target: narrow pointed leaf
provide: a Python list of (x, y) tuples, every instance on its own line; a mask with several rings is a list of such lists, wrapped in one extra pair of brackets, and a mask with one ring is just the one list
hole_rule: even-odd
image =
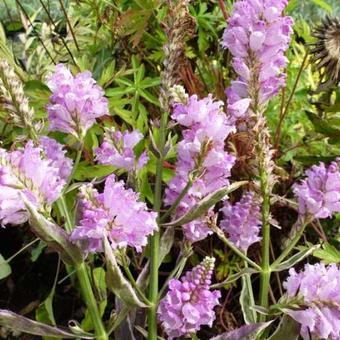
[(245, 274), (242, 278), (242, 288), (239, 301), (240, 301), (240, 303), (244, 319), (246, 324), (252, 324), (256, 322), (257, 320), (257, 315), (256, 311), (252, 308), (254, 305), (254, 300), (252, 287), (249, 274)]
[(27, 199), (23, 194), (22, 198), (27, 209), (30, 214), (29, 223), (33, 232), (51, 248), (58, 252), (60, 255), (62, 260), (68, 264), (78, 264), (82, 262), (82, 255), (80, 249), (69, 240), (69, 237), (65, 231), (59, 226), (52, 222), (47, 219), (37, 211), (36, 207), (30, 202)]
[(5, 278), (10, 275), (12, 271), (10, 266), (6, 260), (5, 260), (1, 254), (0, 255), (0, 280)]
[(281, 320), (276, 330), (273, 334), (269, 339), (270, 340), (298, 340), (300, 337), (300, 326), (297, 322), (287, 315), (284, 315)]
[(107, 263), (107, 285), (114, 293), (118, 297), (128, 305), (132, 306), (147, 307), (144, 303), (140, 301), (130, 283), (123, 275), (118, 265), (114, 255), (111, 247), (107, 238), (104, 238), (104, 250)]
[(218, 289), (226, 285), (234, 282), (240, 278), (247, 274), (250, 275), (258, 272), (258, 271), (252, 268), (244, 268), (239, 272), (228, 277), (223, 281), (219, 283), (215, 284), (210, 287), (213, 289)]
[(313, 252), (313, 256), (314, 256), (321, 259), (324, 262), (328, 264), (331, 263), (340, 263), (340, 252), (333, 246), (327, 243), (325, 243), (322, 247), (322, 249), (318, 249)]
[[(0, 309), (0, 326), (1, 326), (25, 333), (31, 334), (39, 336), (61, 337), (62, 338), (74, 339), (77, 337), (72, 332), (38, 322), (12, 312), (8, 310)], [(83, 339), (93, 339), (93, 336), (82, 336)]]
[(164, 224), (166, 226), (174, 226), (174, 227), (183, 225), (188, 223), (202, 216), (212, 207), (224, 198), (229, 194), (248, 182), (246, 181), (241, 181), (231, 184), (230, 186), (221, 188), (209, 195), (204, 198), (195, 206), (191, 209), (184, 215), (178, 219), (174, 221)]
[(269, 326), (273, 321), (268, 321), (270, 322), (252, 323), (254, 324), (245, 325), (239, 328), (229, 332), (224, 333), (210, 339), (211, 340), (252, 340), (256, 339), (257, 334), (258, 334)]
[(286, 270), (294, 266), (301, 261), (313, 253), (316, 249), (320, 248), (320, 245), (316, 245), (302, 250), (295, 254), (287, 260), (281, 263), (277, 266), (273, 268), (272, 267), (272, 271), (278, 272)]

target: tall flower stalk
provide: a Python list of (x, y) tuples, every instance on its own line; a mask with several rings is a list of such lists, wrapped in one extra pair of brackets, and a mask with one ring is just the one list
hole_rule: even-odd
[(288, 1), (284, 0), (272, 1), (260, 1), (240, 0), (234, 4), (234, 10), (228, 22), (229, 24), (223, 35), (223, 46), (229, 49), (233, 56), (233, 65), (238, 77), (226, 91), (228, 98), (228, 112), (237, 121), (244, 120), (255, 142), (254, 152), (257, 171), (256, 175), (258, 191), (262, 201), (261, 211), (262, 219), (262, 255), (259, 298), (261, 306), (267, 307), (270, 278), (270, 195), (275, 182), (275, 177), (273, 173), (274, 163), (272, 159), (273, 151), (271, 144), (271, 138), (265, 116), (265, 110), (269, 99), (276, 94), (285, 81), (285, 75), (280, 71), (287, 63), (284, 53), (288, 47), (290, 39), (292, 19), (281, 15)]
[[(192, 21), (188, 11), (188, 0), (179, 0), (177, 3), (169, 2), (169, 12), (167, 18), (167, 35), (168, 41), (164, 48), (165, 59), (163, 63), (164, 69), (161, 75), (161, 83), (159, 100), (161, 110), (158, 145), (159, 156), (156, 165), (156, 177), (154, 193), (154, 211), (158, 213), (158, 219), (160, 219), (160, 213), (162, 197), (162, 186), (163, 164), (165, 156), (166, 128), (170, 111), (170, 103), (171, 89), (176, 83), (178, 76), (178, 62), (183, 52), (183, 45), (185, 36), (191, 29), (192, 25)], [(160, 231), (156, 231), (150, 239), (151, 263), (150, 276), (149, 299), (153, 305), (149, 308), (148, 319), (148, 339), (153, 340), (157, 339), (157, 316), (158, 294), (158, 279), (159, 255)]]

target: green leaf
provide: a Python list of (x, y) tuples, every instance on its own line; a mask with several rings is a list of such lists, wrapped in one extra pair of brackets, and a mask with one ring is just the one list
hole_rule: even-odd
[(2, 255), (0, 253), (0, 280), (5, 278), (9, 276), (10, 275), (12, 271), (10, 266), (8, 262), (4, 259)]
[(83, 181), (89, 179), (97, 178), (100, 177), (104, 177), (114, 172), (115, 167), (108, 165), (95, 165), (89, 164), (85, 162), (80, 162), (75, 172), (74, 177), (77, 181)]
[(336, 264), (340, 263), (340, 252), (335, 247), (328, 243), (324, 243), (326, 244), (323, 244), (322, 249), (315, 250), (312, 255), (320, 259), (327, 264), (332, 263), (336, 263)]
[(42, 241), (40, 240), (37, 246), (31, 250), (31, 261), (33, 262), (37, 261), (37, 260), (42, 253), (45, 248), (46, 248), (46, 244)]
[[(9, 328), (21, 332), (35, 335), (40, 336), (47, 336), (60, 338), (76, 339), (75, 335), (70, 331), (48, 325), (32, 320), (20, 315), (12, 312), (8, 310), (0, 309), (0, 325), (4, 327)], [(84, 339), (94, 339), (94, 336), (85, 336), (85, 335), (81, 337)]]
[[(106, 273), (104, 269), (100, 267), (93, 269), (92, 274), (94, 285), (94, 289), (96, 294), (98, 305), (100, 316), (102, 317), (105, 311), (105, 309), (107, 305), (107, 292), (106, 281), (105, 279)], [(91, 316), (88, 309), (87, 308), (85, 315), (85, 316), (81, 323), (81, 328), (85, 331), (89, 331), (94, 329)]]
[[(53, 309), (53, 300), (55, 292), (55, 287), (53, 287), (53, 288), (48, 296), (39, 306), (36, 310), (35, 314), (36, 320), (45, 324), (56, 326)], [(56, 338), (54, 337), (44, 336), (43, 339), (46, 340), (52, 340)]]
[(245, 325), (237, 329), (219, 335), (210, 339), (211, 340), (252, 340), (256, 339), (258, 334), (267, 328), (274, 321), (268, 321), (270, 322), (252, 323), (254, 324)]
[(254, 300), (252, 287), (251, 283), (250, 276), (249, 274), (246, 274), (242, 276), (242, 288), (239, 301), (241, 306), (242, 311), (245, 323), (247, 324), (251, 324), (256, 322), (257, 320), (257, 315), (256, 311), (252, 308), (254, 305)]
[(213, 206), (220, 201), (229, 194), (248, 182), (246, 181), (240, 181), (232, 184), (230, 186), (219, 189), (202, 199), (198, 204), (191, 209), (184, 215), (178, 219), (174, 221), (163, 224), (166, 226), (180, 226), (188, 223), (202, 216)]
[(30, 214), (29, 223), (33, 232), (51, 248), (58, 252), (65, 263), (70, 264), (77, 264), (82, 262), (82, 253), (79, 248), (70, 241), (68, 235), (61, 227), (50, 221), (37, 211), (36, 207), (29, 201), (27, 199), (24, 195), (20, 195), (24, 203), (26, 208)]
[(283, 271), (295, 266), (298, 263), (313, 253), (316, 249), (320, 248), (320, 245), (315, 245), (311, 247), (307, 247), (307, 248), (300, 251), (292, 256), (287, 260), (283, 262), (282, 262), (277, 266), (273, 268), (272, 269), (273, 272), (278, 272)]
[(106, 280), (108, 287), (112, 290), (114, 294), (122, 300), (126, 305), (130, 306), (149, 307), (140, 301), (130, 283), (123, 275), (118, 265), (108, 240), (104, 237), (104, 248), (105, 256), (107, 263), (107, 267)]
[(284, 315), (281, 320), (278, 327), (274, 333), (269, 339), (270, 340), (298, 340), (300, 337), (300, 325), (294, 320), (290, 317), (286, 315)]
[(228, 277), (223, 281), (218, 283), (211, 286), (212, 289), (218, 289), (223, 287), (238, 280), (240, 278), (247, 274), (248, 275), (250, 275), (259, 272), (252, 268), (243, 268), (242, 270)]
[(324, 119), (320, 118), (319, 116), (314, 113), (309, 111), (305, 111), (307, 116), (313, 125), (315, 129), (315, 131), (325, 135), (333, 138), (340, 137), (340, 129), (335, 128)]
[(322, 0), (312, 0), (312, 2), (325, 10), (330, 13), (332, 13), (332, 6), (327, 3), (326, 1)]

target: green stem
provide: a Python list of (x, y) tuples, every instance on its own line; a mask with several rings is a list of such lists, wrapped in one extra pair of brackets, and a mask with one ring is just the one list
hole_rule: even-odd
[(122, 254), (122, 262), (124, 270), (131, 284), (136, 291), (139, 295), (140, 298), (142, 299), (144, 303), (151, 306), (151, 303), (146, 297), (136, 282), (131, 272), (128, 264), (125, 257), (125, 254)]
[(73, 178), (79, 164), (82, 154), (83, 148), (83, 144), (81, 144), (81, 146), (77, 152), (74, 164), (72, 170), (72, 171), (67, 180), (67, 182), (64, 187), (64, 193), (67, 190)]
[(188, 192), (192, 186), (193, 184), (193, 179), (189, 178), (189, 179), (186, 185), (181, 192), (175, 201), (170, 207), (162, 216), (160, 220), (160, 222), (164, 222), (171, 214), (177, 208), (181, 201)]
[[(75, 267), (83, 298), (86, 305), (90, 314), (96, 334), (96, 340), (107, 340), (108, 336), (101, 318), (97, 304), (91, 285), (91, 284), (84, 260), (81, 264), (75, 265)], [(73, 229), (73, 222), (68, 210), (66, 202), (63, 194), (58, 201), (58, 205), (65, 218), (65, 228), (68, 233), (71, 233)]]
[(171, 272), (167, 278), (159, 293), (158, 298), (160, 300), (165, 290), (168, 286), (168, 284), (171, 279), (175, 277), (178, 278), (182, 272), (187, 261), (190, 256), (191, 256), (192, 252), (190, 250), (188, 253), (184, 254), (181, 257), (176, 266)]
[(227, 239), (222, 231), (216, 226), (212, 226), (212, 228), (213, 230), (220, 239), (223, 242), (237, 255), (241, 258), (251, 266), (255, 269), (260, 272), (262, 271), (262, 269), (259, 265), (254, 262), (249, 258), (241, 251), (231, 242)]
[(77, 274), (83, 297), (86, 304), (91, 317), (96, 334), (96, 340), (109, 340), (99, 312), (96, 299), (93, 293), (89, 276), (87, 271), (85, 262), (83, 262), (77, 266)]
[(308, 221), (304, 221), (298, 230), (295, 236), (281, 254), (277, 259), (273, 262), (271, 267), (274, 269), (276, 267), (286, 258), (296, 245), (302, 236), (306, 228), (310, 221), (306, 220)]
[[(150, 276), (149, 299), (152, 304), (148, 312), (148, 340), (157, 340), (157, 318), (158, 296), (158, 279), (159, 257), (160, 231), (158, 229), (150, 239), (150, 249), (151, 253), (150, 264)], [(160, 157), (157, 159), (156, 170), (155, 193), (154, 198), (154, 209), (158, 214), (158, 223), (160, 229), (160, 213), (162, 197), (162, 184), (163, 164), (164, 158), (165, 138), (165, 133), (168, 117), (168, 113), (163, 111), (161, 117), (159, 136), (159, 145)]]
[[(269, 220), (270, 214), (270, 197), (268, 189), (268, 178), (266, 170), (261, 167), (260, 170), (260, 179), (262, 196), (263, 200), (262, 207), (262, 231), (263, 235), (262, 244), (262, 257), (260, 279), (260, 287), (259, 302), (262, 307), (268, 307), (268, 294), (269, 290), (271, 269), (270, 266), (270, 224)], [(260, 314), (260, 321), (265, 321), (265, 315)]]

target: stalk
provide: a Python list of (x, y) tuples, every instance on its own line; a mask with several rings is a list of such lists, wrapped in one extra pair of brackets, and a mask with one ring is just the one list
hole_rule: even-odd
[[(157, 340), (157, 318), (158, 296), (158, 279), (159, 257), (159, 252), (160, 232), (158, 229), (150, 238), (150, 249), (151, 253), (150, 264), (150, 279), (149, 300), (152, 304), (148, 313), (148, 340)], [(165, 137), (165, 130), (167, 123), (168, 113), (162, 110), (159, 138), (159, 146), (160, 156), (157, 160), (156, 167), (156, 179), (155, 186), (154, 209), (158, 214), (158, 223), (160, 220), (160, 213), (162, 197), (162, 185), (163, 163), (164, 159)], [(160, 229), (160, 222), (159, 227)]]
[[(81, 290), (82, 295), (85, 303), (89, 311), (95, 330), (96, 335), (96, 339), (101, 340), (108, 340), (108, 336), (101, 318), (97, 304), (96, 299), (93, 292), (90, 280), (87, 270), (85, 262), (83, 262), (75, 266), (76, 271)], [(58, 205), (64, 216), (66, 221), (65, 228), (68, 233), (71, 233), (73, 228), (73, 223), (67, 207), (66, 202), (63, 195), (59, 200)]]
[[(260, 168), (260, 180), (262, 196), (263, 201), (262, 206), (262, 231), (263, 235), (262, 244), (262, 257), (260, 279), (260, 305), (264, 307), (268, 307), (268, 295), (270, 280), (270, 276), (271, 272), (270, 267), (270, 225), (269, 221), (270, 215), (270, 200), (268, 186), (268, 177), (265, 169)], [(260, 321), (265, 321), (265, 315), (260, 314)]]
[(160, 214), (162, 197), (162, 182), (163, 164), (165, 156), (166, 130), (170, 108), (171, 89), (176, 83), (178, 76), (178, 66), (184, 50), (184, 39), (192, 27), (192, 20), (189, 15), (188, 6), (189, 0), (180, 0), (177, 2), (173, 1), (169, 2), (169, 12), (167, 18), (167, 34), (168, 40), (164, 47), (165, 58), (163, 63), (164, 67), (161, 77), (161, 81), (160, 94), (159, 98), (161, 111), (158, 146), (159, 154), (156, 165), (156, 174), (154, 200), (154, 209), (158, 214), (158, 219), (159, 229), (150, 239), (150, 249), (151, 253), (150, 264), (150, 275), (149, 298), (152, 305), (149, 309), (148, 314), (148, 340), (157, 340), (157, 319), (158, 297), (158, 281), (159, 255), (160, 232), (161, 218)]

